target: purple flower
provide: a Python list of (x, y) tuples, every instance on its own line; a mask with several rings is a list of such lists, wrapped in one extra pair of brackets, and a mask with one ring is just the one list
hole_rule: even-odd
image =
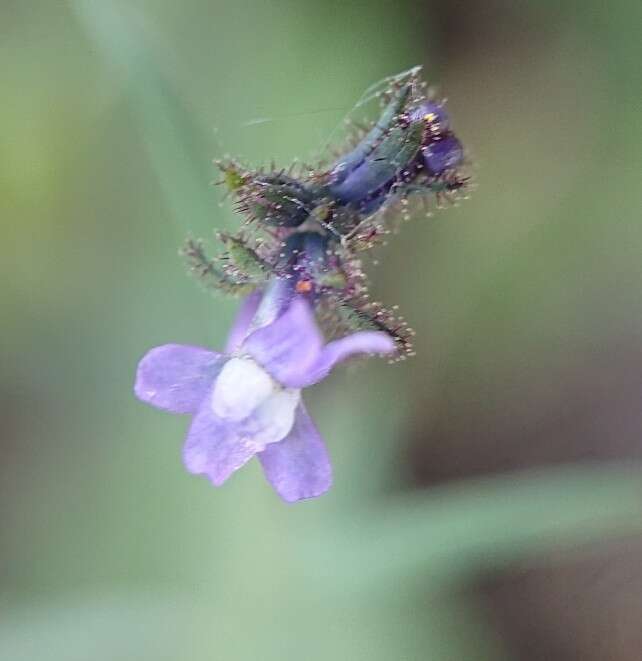
[(230, 333), (225, 353), (221, 354), (204, 348), (174, 344), (164, 345), (150, 350), (139, 363), (134, 391), (139, 399), (153, 406), (175, 413), (193, 415), (183, 450), (183, 460), (189, 472), (206, 475), (217, 487), (256, 454), (271, 485), (284, 500), (290, 502), (318, 496), (328, 490), (332, 482), (332, 469), (326, 448), (301, 399), (301, 390), (323, 379), (336, 364), (355, 354), (385, 354), (395, 351), (395, 343), (386, 333), (373, 331), (357, 332), (325, 345), (309, 305), (302, 297), (295, 297), (287, 309), (270, 324), (251, 331), (251, 327), (261, 296), (254, 294), (246, 299)]

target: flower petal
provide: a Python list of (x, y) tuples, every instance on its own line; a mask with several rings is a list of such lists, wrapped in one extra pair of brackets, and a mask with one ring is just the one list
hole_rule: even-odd
[(325, 444), (305, 408), (302, 402), (297, 409), (293, 428), (284, 440), (270, 445), (257, 455), (261, 463), (267, 479), (281, 498), (288, 502), (294, 502), (300, 500), (319, 496), (329, 489), (332, 483), (332, 468)]
[(139, 361), (134, 388), (135, 395), (142, 401), (155, 407), (175, 413), (195, 413), (225, 362), (225, 357), (213, 351), (199, 347), (175, 344), (167, 344), (152, 349)]
[(242, 350), (246, 351), (271, 374), (273, 378), (286, 387), (297, 387), (301, 380), (318, 359), (323, 345), (323, 341), (310, 306), (304, 299), (296, 297), (287, 310), (272, 323), (251, 333), (243, 345)]
[(260, 290), (256, 290), (247, 296), (241, 304), (229, 333), (225, 349), (225, 354), (231, 354), (237, 350), (241, 345), (246, 336), (251, 323), (261, 301), (262, 293)]
[(225, 482), (232, 473), (244, 465), (256, 453), (256, 448), (246, 442), (240, 431), (237, 423), (222, 420), (215, 415), (209, 396), (204, 399), (203, 403), (191, 423), (183, 450), (183, 461), (188, 471), (197, 474), (206, 474), (214, 485), (219, 486)]
[(354, 354), (388, 354), (396, 351), (395, 341), (387, 333), (378, 331), (360, 331), (331, 342), (324, 347), (317, 361), (307, 372), (304, 378), (297, 382), (296, 386), (303, 388), (314, 384), (325, 378), (336, 364), (345, 360)]
[(212, 395), (212, 404), (215, 414), (224, 420), (237, 421), (245, 419), (278, 388), (277, 384), (263, 368), (250, 358), (235, 358), (228, 360), (218, 376), (215, 383)]
[(281, 441), (292, 429), (295, 417), (295, 411), (300, 401), (300, 391), (291, 389), (280, 389), (271, 395), (246, 419), (240, 423), (240, 428), (245, 439), (258, 451), (262, 451), (267, 445)]

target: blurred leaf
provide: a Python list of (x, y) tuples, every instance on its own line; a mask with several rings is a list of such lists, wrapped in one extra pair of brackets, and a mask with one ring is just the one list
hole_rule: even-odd
[(335, 576), (327, 585), (383, 587), (404, 577), (424, 576), (427, 583), (461, 578), (484, 569), (495, 569), (545, 551), (642, 531), (642, 484), (640, 472), (629, 467), (570, 466), (541, 472), (519, 473), (434, 489), (428, 492), (416, 492), (379, 506), (374, 512), (365, 512), (359, 517), (353, 516), (331, 535), (343, 548), (331, 565), (324, 556), (325, 546), (319, 538), (308, 540), (310, 548), (305, 554), (313, 567), (322, 569), (317, 576), (325, 581), (329, 578), (322, 570), (327, 567), (339, 568), (342, 577)]
[(76, 13), (90, 36), (114, 71), (125, 77), (127, 98), (138, 118), (151, 165), (155, 172), (171, 213), (178, 225), (203, 226), (211, 219), (213, 200), (210, 184), (215, 173), (206, 155), (215, 151), (208, 148), (208, 135), (198, 125), (193, 115), (188, 112), (167, 72), (159, 64), (168, 58), (161, 51), (162, 38), (155, 34), (150, 21), (127, 5), (115, 2), (99, 2), (95, 0), (70, 0)]
[(300, 592), (295, 600), (278, 599), (275, 604), (248, 599), (208, 601), (196, 593), (130, 590), (85, 595), (68, 595), (49, 601), (22, 603), (10, 611), (0, 609), (0, 658), (15, 661), (184, 661), (210, 658), (234, 661), (279, 661), (302, 658), (306, 661), (389, 661), (393, 659), (422, 659), (429, 650), (431, 661), (462, 659), (468, 661), (498, 659), (498, 646), (484, 630), (483, 625), (459, 600), (439, 598), (438, 613), (428, 621), (418, 617), (416, 604), (397, 599), (374, 602), (345, 599), (322, 602), (312, 593)]

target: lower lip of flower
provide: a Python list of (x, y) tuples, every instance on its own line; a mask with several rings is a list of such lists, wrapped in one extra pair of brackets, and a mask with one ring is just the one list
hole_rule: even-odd
[(248, 357), (231, 357), (224, 366), (217, 378), (212, 393), (211, 405), (214, 412), (219, 418), (236, 422), (246, 418), (275, 391), (278, 386), (269, 374), (253, 360)]
[(263, 450), (268, 444), (280, 441), (290, 432), (294, 422), (295, 411), (300, 401), (300, 390), (282, 387), (268, 372), (249, 356), (230, 358), (221, 371), (215, 383), (211, 398), (212, 409), (216, 416), (235, 425), (242, 437), (245, 444), (252, 447), (257, 452)]

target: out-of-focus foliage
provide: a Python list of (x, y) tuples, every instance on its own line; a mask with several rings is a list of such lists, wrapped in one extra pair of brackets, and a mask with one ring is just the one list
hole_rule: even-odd
[[(407, 493), (409, 439), (419, 434), (426, 449), (439, 441), (440, 412), (447, 410), (455, 439), (474, 423), (480, 409), (501, 411), (499, 427), (478, 432), (491, 439), (510, 429), (517, 442), (549, 409), (565, 407), (558, 381), (569, 372), (583, 378), (587, 357), (639, 341), (642, 326), (640, 190), (642, 139), (639, 106), (638, 3), (525, 3), (521, 39), (503, 44), (492, 34), (467, 35), (459, 45), (486, 54), (473, 63), (460, 51), (446, 61), (431, 10), (415, 3), (167, 2), (80, 0), (67, 3), (7, 1), (1, 7), (0, 73), (4, 82), (0, 137), (3, 256), (0, 267), (3, 316), (0, 517), (0, 657), (17, 661), (106, 659), (500, 659), (511, 658), (481, 611), (458, 591), (468, 578), (558, 549), (640, 530), (642, 505), (635, 466), (584, 465), (517, 472)], [(140, 407), (131, 394), (134, 365), (149, 346), (170, 341), (221, 346), (235, 304), (208, 298), (186, 276), (176, 252), (185, 235), (234, 228), (236, 220), (210, 183), (217, 175), (210, 161), (229, 152), (258, 164), (311, 156), (370, 82), (427, 59), (427, 78), (443, 83), (453, 120), (478, 166), (480, 188), (469, 203), (428, 220), (417, 218), (381, 254), (377, 281), (387, 300), (398, 300), (418, 332), (419, 357), (401, 367), (370, 364), (333, 376), (310, 401), (334, 457), (337, 484), (324, 499), (287, 507), (273, 495), (253, 467), (218, 491), (184, 473), (178, 457), (185, 421)]]

